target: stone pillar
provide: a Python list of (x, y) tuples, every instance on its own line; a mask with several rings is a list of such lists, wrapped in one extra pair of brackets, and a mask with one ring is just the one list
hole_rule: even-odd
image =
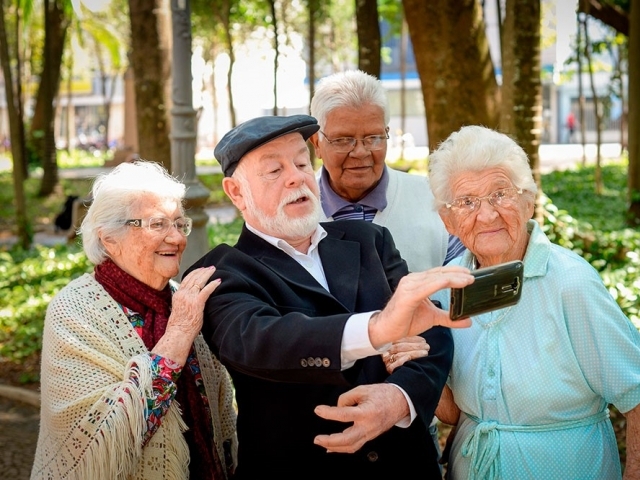
[(196, 112), (193, 108), (192, 100), (191, 49), (191, 32), (189, 0), (171, 0), (172, 24), (172, 91), (171, 130), (170, 134), (172, 174), (186, 185), (185, 208), (188, 216), (193, 219), (193, 230), (188, 239), (187, 247), (183, 255), (179, 278), (187, 268), (209, 250), (206, 225), (209, 218), (203, 208), (209, 197), (210, 191), (201, 184), (196, 175), (195, 162), (196, 136)]

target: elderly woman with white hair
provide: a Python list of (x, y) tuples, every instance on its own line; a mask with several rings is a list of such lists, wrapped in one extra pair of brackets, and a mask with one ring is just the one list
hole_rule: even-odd
[[(627, 417), (627, 452), (625, 478), (640, 478), (640, 335), (604, 286), (596, 270), (574, 252), (551, 243), (532, 218), (537, 190), (525, 152), (508, 136), (483, 127), (469, 125), (450, 135), (429, 158), (429, 176), (439, 212), (449, 232), (459, 237), (468, 251), (453, 262), (474, 269), (520, 259), (524, 264), (524, 280), (519, 304), (473, 317), (471, 329), (452, 329), (455, 348), (450, 376), (436, 413), (440, 420), (456, 426), (449, 458), (448, 479), (535, 479), (548, 478), (617, 479), (622, 475), (615, 435), (609, 417), (608, 404), (613, 404)], [(433, 297), (449, 308), (448, 291), (440, 291)]]
[(84, 250), (95, 267), (94, 272), (73, 280), (56, 295), (48, 307), (44, 327), (41, 373), (42, 402), (40, 431), (31, 478), (102, 479), (227, 479), (234, 467), (236, 444), (233, 392), (227, 372), (211, 353), (200, 335), (205, 301), (218, 286), (219, 281), (208, 282), (215, 269), (211, 267), (194, 270), (178, 285), (171, 280), (179, 273), (180, 260), (192, 225), (181, 206), (186, 187), (172, 177), (158, 164), (151, 162), (123, 163), (95, 180), (92, 192), (93, 200), (81, 227)]

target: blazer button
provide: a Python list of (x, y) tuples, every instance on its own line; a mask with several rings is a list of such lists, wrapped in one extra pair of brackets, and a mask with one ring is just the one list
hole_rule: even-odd
[(302, 358), (300, 361), (300, 363), (302, 367), (306, 367), (308, 366), (307, 361), (306, 359)]
[(322, 360), (322, 365), (325, 367), (329, 367), (331, 364), (331, 362), (329, 358), (325, 357)]
[(314, 361), (315, 366), (317, 367), (321, 367), (322, 365), (322, 360), (318, 357), (316, 357)]
[(315, 361), (313, 357), (308, 357), (307, 359), (307, 363), (309, 367), (313, 367), (315, 363)]
[(371, 462), (376, 462), (378, 459), (378, 455), (376, 451), (372, 451), (367, 454), (367, 459)]

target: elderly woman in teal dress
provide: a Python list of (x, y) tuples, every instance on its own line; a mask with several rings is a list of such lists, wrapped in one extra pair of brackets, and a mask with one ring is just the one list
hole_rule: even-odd
[[(640, 478), (640, 335), (605, 288), (596, 270), (574, 252), (551, 243), (533, 217), (536, 187), (525, 152), (510, 137), (480, 126), (467, 126), (454, 133), (430, 156), (429, 175), (440, 214), (450, 234), (458, 236), (469, 250), (455, 262), (474, 269), (518, 259), (524, 262), (523, 294), (518, 305), (472, 317), (472, 328), (453, 330), (455, 352), (450, 377), (436, 414), (441, 421), (456, 425), (449, 458), (448, 476), (453, 479), (537, 479), (546, 478), (619, 479), (622, 475), (616, 440), (607, 408), (612, 403), (627, 419), (627, 457), (624, 479)], [(441, 291), (434, 296), (448, 309), (448, 291)]]

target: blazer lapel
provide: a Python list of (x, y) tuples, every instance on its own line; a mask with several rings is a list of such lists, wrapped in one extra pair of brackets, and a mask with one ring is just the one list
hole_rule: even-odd
[(322, 258), (323, 266), (331, 292), (328, 292), (323, 286), (319, 284), (307, 270), (285, 253), (243, 227), (243, 230), (240, 236), (236, 247), (247, 254), (252, 256), (280, 277), (295, 287), (310, 290), (320, 295), (336, 300), (340, 301), (340, 297), (334, 294), (331, 281), (325, 265), (326, 259)]
[(350, 312), (354, 312), (356, 305), (360, 272), (360, 243), (343, 240), (334, 236), (337, 232), (332, 228), (331, 230), (327, 229), (328, 236), (323, 239), (319, 245), (319, 251), (327, 281), (332, 295), (345, 305)]

